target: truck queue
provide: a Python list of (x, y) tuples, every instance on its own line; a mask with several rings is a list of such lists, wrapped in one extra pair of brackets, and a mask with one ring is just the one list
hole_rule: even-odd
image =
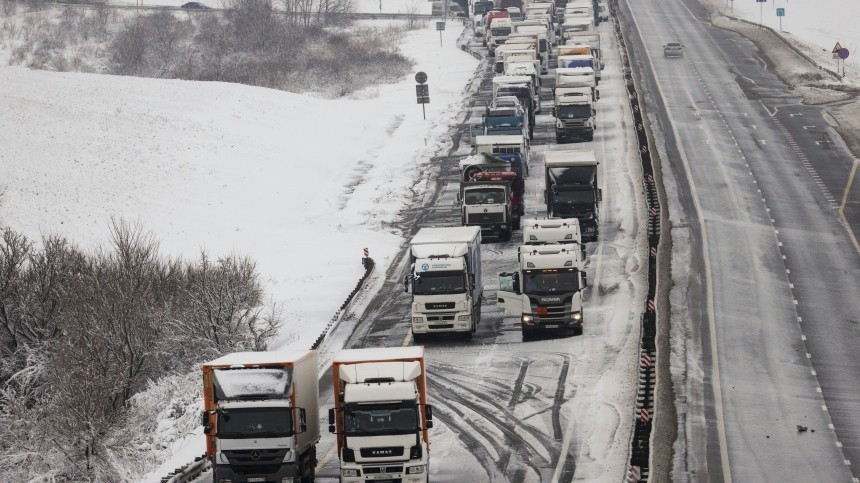
[[(557, 144), (593, 140), (599, 97), (598, 84), (603, 66), (598, 29), (606, 4), (593, 0), (524, 3), (520, 0), (473, 1), (473, 29), (493, 58), (492, 99), (479, 123), (471, 126), (473, 153), (459, 162), (460, 225), (420, 229), (410, 241), (408, 271), (402, 283), (412, 299), (409, 317), (414, 342), (437, 333), (456, 333), (471, 338), (479, 326), (484, 295), (480, 245), (488, 241), (509, 241), (521, 230), (516, 267), (499, 274), (498, 304), (519, 319), (524, 341), (538, 333), (581, 333), (585, 322), (582, 292), (588, 285), (585, 263), (585, 242), (598, 240), (601, 191), (598, 187), (598, 160), (593, 150), (552, 147), (545, 152), (544, 181), (545, 219), (525, 219), (524, 200), (536, 114), (541, 112), (542, 76), (555, 68), (552, 111)], [(203, 425), (214, 483), (312, 483), (317, 462), (316, 445), (320, 438), (318, 368), (315, 350), (287, 352), (250, 352), (230, 354), (203, 365), (204, 397)], [(389, 481), (427, 483), (429, 475), (429, 429), (433, 427), (432, 408), (427, 402), (426, 375), (423, 346), (341, 350), (332, 360), (334, 407), (328, 410), (329, 431), (336, 435), (341, 482)], [(549, 65), (552, 49), (557, 48), (557, 65)]]

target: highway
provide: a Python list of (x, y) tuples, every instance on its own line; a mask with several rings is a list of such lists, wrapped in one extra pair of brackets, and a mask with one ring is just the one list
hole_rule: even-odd
[[(837, 141), (822, 116), (822, 107), (805, 106), (771, 73), (753, 45), (736, 34), (713, 28), (698, 2), (681, 0), (619, 1), (629, 48), (642, 78), (651, 125), (663, 165), (672, 229), (672, 275), (674, 286), (670, 295), (673, 344), (673, 378), (679, 422), (680, 452), (674, 456), (674, 481), (857, 481), (860, 458), (860, 353), (855, 348), (860, 329), (860, 256), (838, 214), (839, 200), (851, 172), (852, 156)], [(679, 40), (686, 46), (684, 58), (663, 58), (662, 45)]]
[[(431, 480), (436, 482), (493, 481), (523, 482), (589, 480), (619, 481), (626, 470), (633, 417), (639, 338), (639, 321), (647, 283), (644, 272), (647, 256), (640, 169), (614, 35), (608, 23), (600, 28), (608, 57), (600, 86), (601, 98), (598, 104), (598, 128), (593, 142), (569, 144), (570, 148), (594, 148), (601, 162), (600, 175), (603, 197), (599, 242), (589, 244), (586, 268), (590, 286), (586, 293), (584, 334), (580, 336), (559, 335), (523, 342), (517, 318), (504, 315), (496, 304), (497, 274), (516, 266), (519, 231), (509, 243), (483, 243), (484, 300), (481, 322), (472, 340), (442, 337), (422, 342), (427, 350), (430, 397), (437, 423), (431, 433)], [(457, 162), (471, 152), (468, 124), (478, 119), (491, 98), (491, 72), (487, 66), (466, 95), (462, 124), (451, 127), (452, 148), (420, 166), (436, 187), (404, 214), (400, 229), (409, 236), (423, 226), (459, 226)], [(403, 292), (404, 251), (385, 275), (385, 284), (358, 321), (338, 328), (349, 332), (348, 348), (413, 345), (409, 329), (410, 295)], [(555, 141), (551, 114), (552, 69), (543, 78), (542, 114), (538, 114), (529, 177), (526, 182), (526, 217), (544, 217), (542, 151)], [(339, 473), (333, 437), (326, 432), (319, 446), (318, 481), (336, 481)], [(321, 406), (332, 407), (330, 372), (321, 379)], [(468, 55), (452, 51), (450, 55)]]

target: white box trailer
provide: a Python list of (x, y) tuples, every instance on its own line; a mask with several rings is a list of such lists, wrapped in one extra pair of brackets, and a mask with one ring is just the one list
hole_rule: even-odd
[(481, 315), (481, 304), (483, 300), (483, 291), (481, 261), (481, 228), (477, 226), (462, 226), (458, 227), (422, 227), (410, 242), (410, 270), (404, 281), (406, 291), (412, 293), (411, 317), (412, 333), (416, 340), (427, 334), (453, 332), (462, 333), (469, 338), (476, 331)]

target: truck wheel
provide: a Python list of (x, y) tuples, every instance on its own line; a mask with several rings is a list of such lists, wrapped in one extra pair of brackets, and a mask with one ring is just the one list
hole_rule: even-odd
[(412, 332), (414, 342), (417, 344), (424, 341), (425, 339), (424, 334), (419, 334)]
[(586, 138), (587, 141), (593, 141), (594, 135), (593, 131), (587, 133)]

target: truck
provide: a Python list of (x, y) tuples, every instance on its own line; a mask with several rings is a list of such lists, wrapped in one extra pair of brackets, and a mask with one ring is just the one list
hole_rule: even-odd
[(487, 44), (489, 56), (495, 56), (495, 49), (500, 45), (504, 44), (508, 36), (512, 30), (512, 22), (510, 17), (498, 17), (493, 19), (491, 24), (488, 25), (487, 30)]
[[(540, 101), (540, 88), (536, 85), (532, 76), (526, 75), (497, 75), (492, 79), (493, 97), (501, 95), (514, 95), (519, 98), (521, 93), (522, 89), (527, 89), (530, 100), (528, 106), (535, 114), (541, 112)], [(533, 122), (535, 119), (529, 119)]]
[(319, 440), (319, 404), (318, 369), (316, 352), (311, 350), (295, 351), (249, 352), (231, 353), (202, 365), (204, 406), (202, 420), (206, 443), (206, 456), (212, 465), (214, 483), (242, 483), (251, 482), (302, 483), (314, 481), (316, 462), (316, 444)]
[(592, 98), (595, 102), (600, 99), (599, 92), (594, 74), (592, 68), (557, 68), (555, 74), (555, 86), (553, 89), (553, 94), (556, 95), (560, 88), (567, 87), (581, 87), (586, 86), (590, 88), (592, 93)]
[(581, 260), (585, 260), (586, 254), (586, 246), (582, 239), (581, 232), (578, 219), (573, 218), (567, 219), (527, 219), (521, 220), (522, 230), (522, 245), (566, 244), (572, 246), (579, 246), (581, 253)]
[(595, 76), (596, 81), (598, 84), (601, 77), (601, 72), (593, 56), (590, 54), (572, 55), (559, 55), (557, 59), (557, 68), (591, 68)]
[(555, 120), (556, 141), (560, 144), (568, 142), (574, 139), (581, 139), (592, 142), (596, 126), (596, 113), (591, 88), (587, 87), (560, 87), (555, 90), (553, 113)]
[(514, 171), (507, 160), (486, 154), (477, 154), (463, 159), (460, 163), (460, 192), (458, 197), (461, 202), (461, 221), (464, 226), (479, 226), (482, 231), (482, 238), (491, 237), (504, 241), (510, 240), (513, 231), (520, 228), (520, 220), (524, 212), (523, 200), (524, 188), (524, 181), (521, 174)]
[(335, 356), (332, 363), (334, 394), (334, 407), (328, 410), (329, 430), (336, 435), (340, 469), (339, 482), (344, 483), (382, 482), (427, 483), (429, 478), (429, 429), (433, 427), (432, 406), (427, 403), (426, 374), (423, 347), (410, 347), (353, 349), (340, 350)]
[(582, 232), (582, 240), (587, 241), (594, 241), (598, 239), (599, 231), (599, 204), (602, 198), (602, 192), (598, 185), (598, 164), (594, 150), (582, 149), (550, 149), (545, 152), (545, 188), (544, 195), (548, 218), (577, 218)]
[(594, 57), (595, 71), (604, 69), (604, 63), (600, 56), (600, 45), (599, 36), (595, 35), (579, 35), (572, 38), (570, 42), (559, 49), (558, 56), (571, 55), (580, 55), (589, 54)]
[(587, 286), (587, 274), (582, 269), (581, 251), (578, 246), (571, 244), (548, 243), (541, 245), (524, 245), (519, 248), (517, 270), (512, 272), (499, 273), (499, 289), (497, 293), (497, 302), (509, 313), (519, 318), (524, 341), (541, 331), (582, 333), (584, 318), (582, 299), (582, 292)]
[(479, 136), (475, 137), (475, 148), (476, 154), (486, 154), (505, 159), (512, 164), (513, 171), (519, 171), (524, 179), (528, 177), (529, 171), (529, 158), (530, 146), (528, 140), (525, 136), (517, 135), (499, 135), (497, 136)]
[[(474, 125), (471, 133), (473, 137), (480, 135), (522, 135), (527, 136), (531, 139), (533, 132), (533, 127), (529, 122), (529, 116), (515, 97), (506, 97), (496, 98), (492, 104), (486, 108), (480, 125)], [(508, 100), (513, 102), (506, 102)]]
[(541, 74), (548, 74), (548, 69), (550, 48), (546, 33), (542, 32), (524, 32), (520, 31), (511, 34), (508, 38), (505, 45), (511, 45), (521, 43), (525, 43), (533, 46), (537, 51), (538, 58), (541, 66)]
[(412, 292), (411, 317), (411, 329), (414, 338), (418, 343), (425, 335), (450, 332), (459, 333), (470, 339), (480, 321), (483, 296), (481, 261), (481, 229), (475, 225), (455, 227), (426, 227), (419, 230), (409, 243), (409, 272), (404, 279), (405, 292)]

